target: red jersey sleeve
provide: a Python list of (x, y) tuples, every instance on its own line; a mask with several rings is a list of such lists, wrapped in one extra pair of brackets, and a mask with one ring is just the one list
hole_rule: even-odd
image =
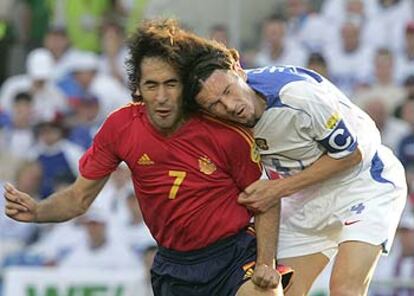
[(92, 144), (79, 161), (79, 169), (82, 176), (88, 179), (100, 179), (112, 173), (117, 167), (121, 161), (117, 154), (117, 150), (119, 135), (119, 133), (117, 138), (117, 132), (120, 128), (120, 123), (115, 115), (111, 114), (105, 121), (95, 136)]

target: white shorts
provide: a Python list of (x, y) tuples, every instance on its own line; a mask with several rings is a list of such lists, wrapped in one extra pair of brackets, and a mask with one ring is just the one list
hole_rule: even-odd
[(388, 148), (380, 147), (370, 166), (360, 171), (354, 178), (350, 179), (343, 185), (336, 182), (326, 182), (296, 195), (288, 197), (282, 199), (282, 213), (278, 251), (278, 258), (287, 258), (307, 255), (322, 252), (330, 259), (335, 255), (339, 244), (346, 241), (360, 241), (375, 245), (382, 245), (384, 254), (388, 252), (392, 244), (394, 237), (407, 196), (407, 189), (404, 169), (401, 164)]

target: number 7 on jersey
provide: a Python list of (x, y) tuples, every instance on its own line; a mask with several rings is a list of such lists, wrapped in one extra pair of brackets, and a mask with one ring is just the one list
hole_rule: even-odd
[(175, 199), (180, 186), (184, 180), (186, 176), (186, 172), (182, 171), (169, 170), (169, 176), (171, 177), (175, 177), (175, 179), (169, 193), (169, 199)]

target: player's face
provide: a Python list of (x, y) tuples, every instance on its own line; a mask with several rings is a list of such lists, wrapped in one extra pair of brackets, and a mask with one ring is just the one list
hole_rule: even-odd
[(141, 79), (139, 85), (139, 90), (147, 109), (150, 121), (156, 129), (165, 135), (168, 135), (174, 132), (183, 122), (182, 107), (182, 99), (183, 85), (177, 73), (171, 65), (159, 58), (153, 57), (148, 58), (144, 58), (141, 64)]
[(260, 103), (261, 100), (238, 73), (234, 71), (215, 70), (207, 80), (202, 83), (202, 89), (196, 97), (196, 101), (202, 108), (216, 116), (223, 119), (228, 120), (242, 124), (248, 127), (253, 127), (260, 117), (263, 108), (261, 106), (264, 101)]

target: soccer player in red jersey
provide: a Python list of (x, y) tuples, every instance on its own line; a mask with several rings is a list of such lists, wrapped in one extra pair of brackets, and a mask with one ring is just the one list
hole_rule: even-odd
[(130, 104), (111, 113), (97, 134), (92, 145), (80, 160), (80, 175), (72, 186), (40, 202), (36, 201), (10, 184), (5, 185), (6, 214), (13, 219), (24, 222), (59, 222), (68, 220), (85, 213), (120, 162), (124, 161), (131, 171), (135, 190), (145, 221), (159, 246), (152, 270), (152, 283), (155, 295), (281, 295), (280, 275), (276, 269), (274, 257), (279, 216), (279, 204), (262, 214), (255, 215), (256, 237), (247, 229), (252, 215), (246, 207), (237, 204), (237, 197), (242, 190), (261, 176), (260, 160), (249, 132), (202, 115), (191, 115), (183, 113), (183, 81), (184, 73), (180, 72), (180, 57), (178, 53), (181, 45), (180, 30), (173, 21), (146, 23), (139, 27), (137, 33), (131, 38), (129, 67), (131, 87), (140, 102)]

